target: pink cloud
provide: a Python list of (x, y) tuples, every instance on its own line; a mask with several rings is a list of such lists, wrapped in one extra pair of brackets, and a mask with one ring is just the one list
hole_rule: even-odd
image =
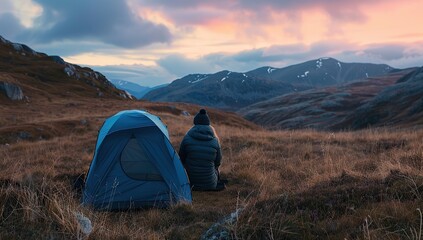
[[(254, 0), (222, 0), (208, 1), (186, 0), (157, 0), (153, 1), (143, 0), (138, 0), (141, 6), (147, 6), (159, 9), (165, 12), (168, 16), (172, 16), (175, 23), (183, 23), (193, 19), (198, 20), (197, 24), (205, 21), (202, 19), (207, 19), (219, 17), (226, 14), (226, 18), (231, 15), (235, 15), (239, 16), (244, 12), (259, 16), (262, 21), (267, 19), (271, 12), (276, 12), (290, 15), (309, 10), (320, 10), (325, 12), (333, 19), (345, 21), (363, 21), (365, 18), (366, 7), (372, 6), (376, 4), (386, 4), (390, 2), (395, 2), (395, 0), (340, 0), (335, 1), (331, 0), (264, 0), (260, 1)], [(220, 14), (208, 14), (211, 12), (217, 12)]]

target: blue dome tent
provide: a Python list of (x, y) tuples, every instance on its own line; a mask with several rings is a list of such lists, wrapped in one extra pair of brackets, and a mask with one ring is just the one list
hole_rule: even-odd
[(192, 197), (188, 178), (178, 155), (170, 144), (167, 128), (158, 117), (144, 111), (136, 110), (128, 110), (117, 113), (106, 120), (99, 132), (94, 156), (87, 176), (83, 193), (83, 204), (92, 206), (96, 209), (114, 210), (149, 207), (165, 207), (181, 201), (192, 202)]

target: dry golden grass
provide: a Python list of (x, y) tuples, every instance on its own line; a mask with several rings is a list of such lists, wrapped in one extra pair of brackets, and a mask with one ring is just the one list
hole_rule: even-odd
[[(166, 210), (154, 209), (123, 212), (99, 212), (80, 206), (80, 193), (72, 188), (72, 183), (79, 175), (87, 172), (93, 155), (97, 133), (106, 118), (121, 110), (128, 109), (146, 109), (159, 116), (168, 126), (173, 146), (177, 149), (182, 138), (192, 124), (192, 116), (181, 116), (182, 109), (194, 115), (199, 106), (183, 104), (166, 104), (112, 100), (83, 99), (76, 101), (53, 99), (49, 102), (9, 104), (0, 105), (0, 213), (0, 239), (42, 239), (49, 238), (82, 239), (197, 239), (215, 222), (239, 208), (244, 208), (236, 225), (229, 226), (235, 239), (421, 239), (421, 216), (417, 208), (423, 208), (423, 130), (373, 129), (354, 132), (319, 132), (310, 130), (294, 131), (266, 131), (232, 114), (210, 109), (209, 113), (220, 138), (224, 157), (221, 172), (229, 181), (227, 189), (221, 192), (193, 192), (193, 205), (179, 204)], [(88, 237), (84, 236), (75, 219), (75, 213), (81, 213), (92, 221), (94, 230)], [(24, 140), (19, 137), (20, 132), (31, 133)]]

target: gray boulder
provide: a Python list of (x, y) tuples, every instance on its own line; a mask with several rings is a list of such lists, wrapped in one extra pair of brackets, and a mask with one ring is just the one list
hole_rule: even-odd
[(212, 225), (200, 238), (202, 240), (227, 240), (232, 239), (231, 234), (232, 236), (232, 232), (231, 230), (235, 225), (237, 221), (239, 216), (243, 210), (243, 208), (239, 208), (234, 212), (222, 219), (218, 222)]
[(24, 99), (24, 97), (22, 89), (17, 85), (10, 83), (4, 82), (0, 82), (0, 92), (3, 92), (9, 99), (14, 100), (20, 100)]
[(93, 226), (89, 218), (83, 215), (82, 213), (76, 212), (75, 215), (76, 219), (78, 223), (79, 229), (82, 234), (86, 236), (90, 235), (93, 230)]
[(64, 69), (65, 73), (69, 76), (71, 76), (75, 75), (75, 71), (76, 71), (75, 67), (71, 64), (65, 64), (66, 66)]

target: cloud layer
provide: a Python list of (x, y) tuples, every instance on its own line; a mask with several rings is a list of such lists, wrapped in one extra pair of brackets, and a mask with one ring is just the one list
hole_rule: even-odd
[(105, 66), (89, 66), (105, 75), (108, 79), (123, 80), (136, 83), (145, 86), (155, 86), (167, 83), (171, 80), (175, 79), (175, 76), (171, 74), (166, 70), (160, 67), (151, 67), (137, 64), (139, 65), (127, 65)]
[[(42, 14), (36, 18), (32, 27), (25, 29), (21, 26), (16, 27), (13, 34), (9, 28), (8, 34), (13, 35), (21, 41), (37, 43), (49, 43), (57, 41), (72, 40), (78, 41), (85, 40), (97, 41), (125, 48), (135, 48), (145, 46), (156, 42), (169, 43), (172, 39), (171, 33), (167, 27), (161, 24), (154, 23), (140, 17), (129, 8), (125, 1), (105, 0), (95, 0), (85, 1), (81, 0), (69, 1), (43, 0), (34, 0), (34, 2), (42, 7)], [(11, 18), (10, 13), (5, 13), (0, 18)], [(19, 24), (15, 17), (12, 21)]]

